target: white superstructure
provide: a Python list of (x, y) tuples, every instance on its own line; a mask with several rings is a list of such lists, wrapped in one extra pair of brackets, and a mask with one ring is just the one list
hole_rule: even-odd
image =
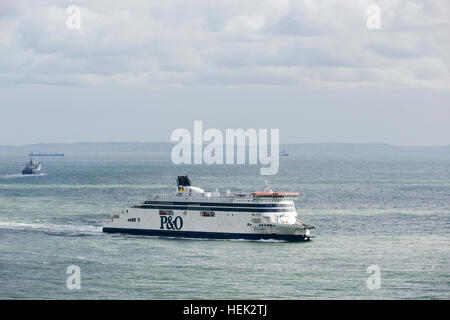
[(217, 191), (213, 192), (206, 192), (200, 188), (191, 186), (190, 181), (187, 176), (179, 176), (177, 181), (178, 190), (170, 194), (157, 195), (143, 203), (124, 210), (119, 214), (113, 214), (110, 219), (104, 221), (103, 231), (113, 233), (118, 232), (136, 234), (177, 237), (225, 239), (277, 239), (291, 241), (301, 241), (310, 240), (310, 230), (315, 227), (299, 220), (293, 200), (300, 195), (296, 193), (274, 193), (267, 185), (265, 192), (246, 194), (232, 194), (228, 191), (224, 196)]

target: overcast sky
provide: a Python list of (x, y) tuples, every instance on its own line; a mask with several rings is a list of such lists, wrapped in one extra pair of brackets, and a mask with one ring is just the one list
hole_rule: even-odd
[[(386, 143), (398, 145), (450, 145), (450, 1), (377, 1), (214, 0), (113, 1), (109, 0), (69, 1), (44, 0), (39, 1), (0, 1), (0, 144), (12, 145), (47, 142), (108, 141), (169, 141), (172, 130), (182, 127), (193, 130), (193, 120), (203, 120), (204, 128), (279, 128), (281, 143), (339, 142)], [(381, 10), (381, 29), (367, 28), (367, 7), (377, 5)], [(81, 10), (81, 29), (68, 29), (68, 5), (77, 5)]]

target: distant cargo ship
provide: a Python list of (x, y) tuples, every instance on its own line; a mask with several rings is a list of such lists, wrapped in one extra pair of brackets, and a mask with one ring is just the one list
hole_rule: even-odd
[(41, 171), (41, 163), (37, 161), (30, 158), (29, 163), (28, 161), (22, 171), (22, 174), (39, 174)]
[(253, 240), (270, 239), (289, 241), (307, 241), (311, 239), (310, 231), (314, 226), (299, 220), (293, 201), (300, 193), (285, 193), (273, 192), (267, 184), (265, 192), (243, 193), (232, 194), (228, 191), (224, 196), (217, 191), (213, 192), (206, 192), (200, 188), (191, 186), (191, 183), (187, 176), (179, 176), (177, 180), (177, 190), (169, 194), (157, 195), (141, 204), (134, 206), (123, 211), (119, 214), (112, 214), (110, 218), (105, 220), (103, 226), (103, 232), (175, 237), (223, 239), (249, 239)]
[(30, 157), (43, 156), (64, 156), (64, 154), (62, 153), (42, 153), (34, 152), (30, 152), (29, 155)]
[(284, 150), (282, 151), (281, 151), (279, 155), (282, 156), (289, 156), (289, 154)]

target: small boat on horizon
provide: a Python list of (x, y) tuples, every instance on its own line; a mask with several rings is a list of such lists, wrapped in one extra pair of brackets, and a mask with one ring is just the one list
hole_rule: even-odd
[(40, 174), (41, 170), (41, 163), (34, 159), (30, 157), (30, 159), (22, 170), (22, 174), (24, 175), (29, 174)]
[(284, 150), (282, 150), (279, 155), (282, 156), (289, 156), (289, 154)]

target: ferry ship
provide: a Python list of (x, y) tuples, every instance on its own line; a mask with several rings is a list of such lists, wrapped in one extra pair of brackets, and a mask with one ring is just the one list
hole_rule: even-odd
[(112, 214), (110, 218), (105, 220), (103, 224), (103, 232), (112, 233), (123, 233), (143, 235), (192, 238), (223, 239), (277, 240), (290, 241), (307, 241), (311, 239), (310, 230), (315, 227), (300, 220), (297, 215), (293, 200), (298, 197), (300, 193), (285, 193), (273, 192), (267, 182), (265, 192), (243, 193), (232, 194), (229, 190), (222, 196), (217, 189), (213, 192), (206, 192), (200, 188), (192, 186), (188, 176), (177, 176), (177, 190), (169, 194), (157, 195), (141, 204), (130, 207), (117, 214)]
[(22, 169), (22, 173), (23, 175), (28, 174), (39, 174), (41, 171), (41, 163), (35, 160), (33, 160), (30, 156), (30, 159), (26, 164), (24, 168)]

